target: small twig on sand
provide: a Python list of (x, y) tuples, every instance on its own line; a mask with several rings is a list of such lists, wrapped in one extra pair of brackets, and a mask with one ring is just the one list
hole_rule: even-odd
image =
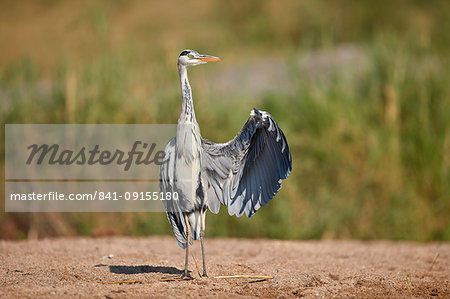
[(272, 279), (274, 278), (272, 276), (268, 276), (252, 275), (233, 275), (229, 276), (216, 276), (213, 278), (217, 279), (221, 279), (238, 278), (247, 278), (263, 280)]
[(431, 265), (429, 269), (429, 271), (431, 271), (439, 256), (439, 252), (437, 252)]
[(413, 298), (412, 293), (412, 292), (408, 276), (406, 276), (406, 281), (408, 289), (410, 294), (410, 298), (412, 299)]
[(177, 277), (163, 277), (158, 280), (161, 282), (177, 281), (182, 281), (187, 280), (179, 277), (179, 276)]
[(70, 278), (68, 270), (66, 265), (64, 265), (67, 277), (67, 278), (70, 282)]
[(100, 284), (120, 284), (124, 283), (131, 284), (138, 283), (142, 283), (141, 281), (133, 280), (129, 281), (118, 281), (102, 282), (97, 282)]
[(201, 277), (200, 271), (196, 260), (193, 254), (192, 253), (191, 251), (191, 255), (195, 263), (195, 264), (199, 277)]
[[(219, 279), (226, 279), (241, 278), (245, 278), (254, 279), (256, 280), (251, 282), (260, 282), (265, 281), (269, 279), (273, 279), (273, 277), (271, 276), (250, 275), (249, 275), (233, 275), (229, 276), (216, 276), (212, 278)], [(180, 276), (174, 277), (167, 277), (167, 276), (159, 279), (159, 281), (163, 282), (174, 281), (184, 281), (188, 279), (182, 278), (178, 277)]]

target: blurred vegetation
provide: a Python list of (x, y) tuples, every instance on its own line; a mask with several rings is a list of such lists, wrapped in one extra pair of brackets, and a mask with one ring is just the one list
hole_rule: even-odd
[[(450, 34), (450, 1), (317, 1), (209, 1), (200, 3), (187, 1), (0, 1), (0, 118), (3, 123), (175, 123), (179, 114), (180, 96), (176, 60), (180, 51), (189, 48), (225, 58), (224, 62), (190, 69), (197, 116), (203, 136), (216, 142), (230, 140), (244, 123), (252, 106), (269, 111), (286, 133), (293, 156), (293, 172), (277, 196), (251, 219), (230, 217), (223, 207), (219, 215), (209, 214), (207, 218), (207, 236), (282, 238), (287, 239), (354, 238), (430, 241), (450, 239)], [(172, 234), (164, 213), (96, 213), (32, 214), (0, 213), (1, 234), (3, 238), (41, 237), (59, 235), (98, 235), (120, 234), (135, 235)]]

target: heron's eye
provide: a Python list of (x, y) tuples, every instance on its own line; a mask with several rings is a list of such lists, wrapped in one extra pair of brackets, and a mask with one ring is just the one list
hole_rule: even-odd
[(194, 57), (194, 55), (190, 53), (189, 52), (188, 57), (191, 59), (195, 58)]

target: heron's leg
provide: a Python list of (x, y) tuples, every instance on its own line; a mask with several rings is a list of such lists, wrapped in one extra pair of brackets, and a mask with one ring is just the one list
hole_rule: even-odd
[(186, 252), (185, 261), (185, 268), (183, 273), (181, 276), (181, 278), (186, 279), (193, 279), (188, 270), (188, 262), (189, 250), (189, 246), (191, 235), (191, 230), (188, 217), (187, 214), (184, 214), (183, 213), (186, 224), (187, 230), (187, 242), (185, 252)]
[(205, 256), (204, 245), (204, 235), (205, 233), (203, 227), (204, 227), (203, 218), (205, 211), (202, 210), (204, 209), (201, 209), (200, 214), (200, 219), (201, 223), (200, 227), (200, 231), (201, 247), (202, 251), (203, 269), (203, 277), (208, 277), (207, 273), (206, 272)]

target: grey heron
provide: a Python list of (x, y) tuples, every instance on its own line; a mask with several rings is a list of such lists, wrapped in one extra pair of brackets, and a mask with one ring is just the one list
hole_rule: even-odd
[(206, 270), (204, 245), (205, 217), (207, 209), (216, 214), (220, 211), (220, 204), (227, 206), (229, 214), (239, 217), (245, 213), (249, 218), (261, 207), (267, 204), (281, 188), (282, 180), (287, 178), (292, 169), (292, 160), (287, 141), (282, 131), (269, 113), (252, 108), (249, 118), (235, 138), (225, 143), (214, 143), (201, 137), (199, 126), (196, 120), (191, 89), (187, 74), (188, 67), (222, 60), (221, 58), (201, 54), (192, 50), (183, 50), (178, 59), (178, 67), (181, 86), (182, 102), (180, 115), (178, 120), (176, 137), (170, 140), (165, 149), (165, 155), (160, 170), (160, 192), (177, 192), (179, 200), (164, 201), (166, 212), (178, 245), (185, 250), (185, 267), (181, 278), (191, 278), (188, 269), (189, 247), (193, 240), (201, 240), (203, 267), (203, 276), (207, 276)]

